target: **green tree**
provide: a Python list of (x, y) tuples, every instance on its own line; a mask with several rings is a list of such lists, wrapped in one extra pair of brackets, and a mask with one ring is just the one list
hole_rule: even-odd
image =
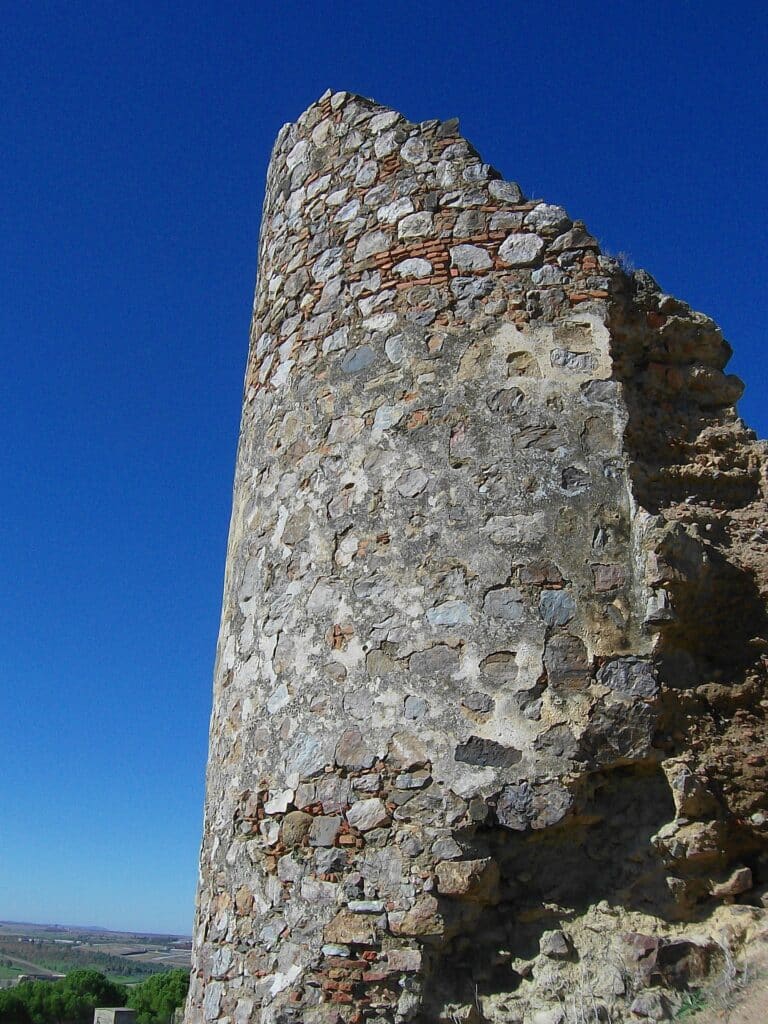
[(116, 1006), (125, 1005), (127, 994), (125, 987), (111, 982), (99, 971), (84, 969), (72, 972), (62, 979), (52, 982), (24, 982), (13, 989), (0, 993), (0, 1004), (0, 1024), (91, 1024), (94, 1009), (98, 1006)]
[(179, 969), (151, 977), (131, 990), (128, 999), (128, 1006), (136, 1010), (138, 1024), (169, 1024), (175, 1009), (183, 1005), (189, 985), (189, 971)]
[(31, 1024), (31, 1018), (25, 1002), (18, 994), (17, 989), (5, 989), (0, 991), (0, 1021), (4, 1024)]

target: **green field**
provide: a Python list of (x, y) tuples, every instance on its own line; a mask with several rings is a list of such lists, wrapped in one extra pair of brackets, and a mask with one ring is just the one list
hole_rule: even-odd
[(0, 942), (0, 959), (22, 961), (17, 968), (14, 963), (8, 970), (13, 972), (5, 977), (12, 977), (19, 973), (32, 973), (35, 969), (28, 965), (33, 964), (44, 970), (64, 974), (77, 969), (90, 968), (100, 971), (109, 978), (127, 983), (136, 983), (152, 975), (167, 971), (168, 967), (163, 965), (98, 951), (88, 947), (73, 946), (37, 939), (20, 942), (17, 938), (1, 937)]

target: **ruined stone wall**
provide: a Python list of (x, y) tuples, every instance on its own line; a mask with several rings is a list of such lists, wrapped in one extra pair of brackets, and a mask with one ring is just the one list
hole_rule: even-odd
[(712, 921), (723, 898), (757, 901), (765, 833), (764, 715), (765, 451), (734, 415), (740, 383), (722, 373), (730, 351), (713, 322), (663, 293), (646, 274), (627, 275), (561, 207), (527, 198), (480, 158), (451, 121), (416, 123), (360, 97), (339, 93), (324, 97), (278, 135), (268, 175), (216, 670), (193, 974), (187, 1021), (543, 1021), (556, 1023), (587, 997), (615, 1019), (706, 971), (717, 949), (684, 931), (692, 919)]

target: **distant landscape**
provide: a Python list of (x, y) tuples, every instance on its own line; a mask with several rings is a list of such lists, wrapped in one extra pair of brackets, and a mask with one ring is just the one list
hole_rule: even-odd
[(75, 970), (90, 969), (99, 971), (112, 981), (134, 986), (153, 975), (176, 969), (190, 969), (191, 938), (187, 936), (112, 931), (92, 926), (71, 926), (0, 921), (0, 986), (5, 987), (18, 979), (19, 975), (57, 978)]

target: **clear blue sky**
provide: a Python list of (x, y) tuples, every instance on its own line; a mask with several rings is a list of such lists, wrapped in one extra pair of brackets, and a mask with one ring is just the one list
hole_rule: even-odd
[(766, 323), (766, 8), (758, 3), (417, 2), (45, 3), (5, 3), (0, 30), (0, 301), (2, 506), (0, 620), (0, 917), (184, 932), (191, 931), (211, 685), (264, 174), (275, 133), (329, 87), (370, 95), (415, 120), (460, 116), (463, 132), (503, 174), (585, 220), (610, 253), (625, 252), (669, 290), (716, 318), (737, 351), (730, 367), (748, 382), (741, 414), (765, 437)]

